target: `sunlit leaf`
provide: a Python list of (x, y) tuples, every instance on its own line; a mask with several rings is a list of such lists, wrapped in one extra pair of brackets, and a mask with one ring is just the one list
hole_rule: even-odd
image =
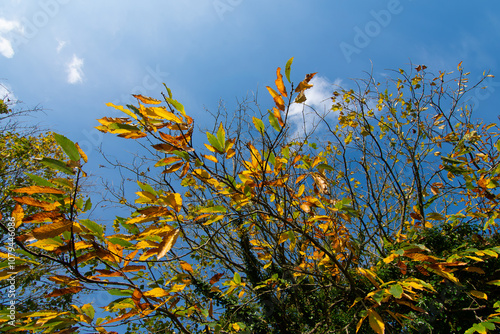
[(162, 241), (159, 247), (159, 250), (157, 256), (158, 260), (164, 257), (166, 254), (172, 247), (175, 243), (179, 234), (180, 230), (176, 229), (169, 232), (164, 236)]

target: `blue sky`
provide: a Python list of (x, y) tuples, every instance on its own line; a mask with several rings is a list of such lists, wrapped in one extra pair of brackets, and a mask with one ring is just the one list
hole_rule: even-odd
[[(363, 71), (370, 71), (373, 62), (374, 74), (389, 69), (408, 68), (409, 62), (427, 65), (431, 71), (453, 70), (461, 60), (474, 79), (487, 69), (498, 73), (500, 46), (500, 3), (493, 1), (472, 2), (462, 1), (447, 2), (398, 0), (372, 1), (283, 1), (237, 0), (147, 1), (142, 2), (114, 1), (40, 0), (36, 1), (2, 0), (0, 7), (0, 81), (27, 107), (39, 105), (48, 110), (36, 120), (76, 141), (85, 142), (87, 150), (92, 149), (101, 141), (109, 141), (92, 128), (97, 125), (95, 118), (114, 114), (104, 103), (111, 102), (123, 104), (132, 102), (131, 93), (159, 96), (162, 81), (167, 84), (195, 118), (202, 120), (206, 114), (204, 107), (215, 110), (219, 99), (224, 99), (229, 109), (234, 106), (236, 99), (258, 89), (262, 98), (265, 94), (264, 87), (274, 81), (276, 67), (283, 66), (290, 57), (295, 57), (292, 73), (297, 82), (305, 73), (318, 72), (324, 82), (322, 93), (316, 92), (319, 99), (327, 97), (329, 84), (363, 76)], [(500, 86), (492, 78), (493, 93), (482, 101), (481, 113), (498, 113), (492, 106), (497, 105)]]

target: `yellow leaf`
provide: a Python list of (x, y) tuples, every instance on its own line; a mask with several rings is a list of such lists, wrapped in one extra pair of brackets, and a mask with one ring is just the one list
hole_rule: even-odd
[(360, 328), (361, 328), (362, 324), (366, 317), (365, 315), (364, 318), (363, 316), (357, 324), (356, 327), (356, 332), (357, 334)]
[(278, 67), (277, 70), (277, 78), (275, 82), (276, 86), (277, 86), (278, 90), (283, 97), (287, 97), (287, 94), (286, 89), (283, 82), (283, 77), (280, 72), (282, 68)]
[(209, 160), (215, 163), (218, 163), (218, 161), (216, 157), (211, 155), (206, 155), (202, 154), (202, 156), (208, 160)]
[(171, 193), (166, 196), (167, 197), (162, 196), (160, 199), (164, 200), (166, 204), (179, 213), (182, 208), (182, 198), (180, 194), (176, 193)]
[(475, 297), (478, 298), (482, 299), (487, 300), (487, 295), (483, 292), (478, 291), (474, 290), (473, 290), (469, 292), (471, 293), (470, 294)]
[(182, 124), (183, 122), (180, 118), (173, 113), (168, 111), (165, 107), (151, 107), (147, 109), (149, 109), (161, 118), (168, 120), (177, 124)]
[(115, 105), (112, 103), (107, 103), (106, 106), (112, 107), (123, 112), (128, 115), (134, 118), (135, 119), (137, 119), (137, 117), (134, 113), (127, 109), (122, 106)]
[(75, 143), (75, 145), (81, 157), (84, 161), (86, 163), (88, 162), (88, 158), (86, 154), (84, 152), (80, 147), (78, 143)]
[(152, 297), (159, 298), (164, 297), (169, 295), (169, 293), (165, 290), (161, 288), (158, 287), (144, 293), (143, 295), (147, 297)]
[(382, 319), (378, 313), (374, 310), (373, 309), (369, 309), (368, 311), (369, 323), (372, 329), (378, 334), (383, 334), (385, 331), (385, 325)]
[(176, 229), (178, 230), (173, 230), (169, 232), (164, 236), (162, 241), (158, 249), (159, 249), (157, 256), (158, 260), (164, 257), (166, 253), (170, 250), (175, 243), (180, 231), (180, 230)]

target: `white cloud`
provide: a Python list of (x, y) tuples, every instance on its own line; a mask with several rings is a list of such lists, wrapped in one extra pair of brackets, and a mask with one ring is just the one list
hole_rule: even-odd
[(71, 62), (67, 64), (67, 68), (66, 70), (68, 74), (68, 83), (73, 84), (79, 83), (83, 81), (83, 76), (84, 74), (82, 68), (84, 64), (84, 63), (83, 59), (78, 57), (74, 54)]
[(7, 58), (12, 58), (15, 54), (13, 46), (11, 41), (6, 35), (12, 32), (17, 32), (22, 33), (23, 31), (22, 25), (17, 21), (11, 20), (7, 20), (3, 18), (0, 18), (0, 54)]
[(2, 99), (5, 101), (9, 101), (11, 107), (16, 104), (17, 99), (12, 91), (11, 87), (5, 83), (0, 83), (0, 99)]
[(66, 45), (66, 41), (58, 41), (58, 45), (56, 50), (58, 54), (59, 52), (60, 54), (60, 52), (64, 47)]
[(333, 83), (332, 83), (326, 78), (319, 76), (315, 76), (310, 82), (313, 86), (313, 87), (305, 91), (306, 100), (305, 104), (292, 104), (290, 107), (289, 114), (290, 120), (295, 126), (296, 130), (292, 137), (295, 138), (300, 138), (318, 126), (322, 118), (327, 117), (327, 115), (331, 113), (332, 101), (331, 99), (333, 91), (340, 86), (342, 80), (338, 79)]

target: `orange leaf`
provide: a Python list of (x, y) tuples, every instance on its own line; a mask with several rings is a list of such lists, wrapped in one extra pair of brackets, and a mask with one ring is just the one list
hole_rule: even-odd
[(180, 265), (182, 268), (183, 269), (189, 272), (193, 272), (193, 270), (192, 266), (188, 263), (184, 261), (182, 261), (181, 260)]
[(129, 265), (131, 266), (126, 266), (122, 268), (122, 271), (125, 272), (131, 272), (141, 270), (145, 270), (146, 268), (145, 266), (141, 265)]
[(41, 193), (62, 194), (66, 192), (55, 188), (43, 186), (31, 186), (29, 187), (25, 187), (12, 190), (14, 192), (30, 194)]
[(133, 93), (133, 96), (142, 102), (148, 104), (160, 104), (161, 102), (162, 101), (149, 97), (145, 97), (141, 95), (134, 95)]
[(45, 296), (47, 298), (56, 297), (68, 294), (72, 294), (80, 292), (83, 288), (81, 287), (69, 287), (71, 288), (56, 289), (51, 293)]
[(266, 87), (273, 98), (274, 101), (277, 107), (282, 111), (286, 110), (285, 109), (285, 107), (283, 99), (275, 90), (268, 86), (266, 86)]
[(277, 78), (275, 82), (279, 92), (280, 92), (283, 97), (287, 97), (287, 94), (286, 89), (283, 82), (283, 77), (280, 72), (281, 70), (282, 69), (278, 67), (277, 70)]
[(139, 289), (135, 289), (133, 293), (131, 298), (137, 307), (138, 306), (140, 309), (141, 307), (140, 301), (143, 296), (143, 294)]
[(212, 285), (219, 281), (220, 279), (224, 274), (223, 273), (219, 273), (215, 275), (211, 278), (209, 283)]
[(309, 84), (309, 81), (315, 76), (317, 72), (315, 73), (307, 74), (304, 80), (300, 82), (295, 91), (299, 93), (312, 87), (314, 86), (311, 84)]
[(137, 312), (139, 311), (133, 310), (120, 316), (116, 318), (110, 320), (100, 324), (103, 325), (111, 323), (118, 321), (120, 321), (131, 317), (139, 313)]
[(60, 204), (56, 202), (57, 203), (51, 203), (44, 201), (37, 200), (30, 197), (24, 196), (22, 197), (13, 197), (12, 199), (17, 202), (19, 203), (28, 205), (42, 208), (46, 211), (52, 211), (57, 208)]

